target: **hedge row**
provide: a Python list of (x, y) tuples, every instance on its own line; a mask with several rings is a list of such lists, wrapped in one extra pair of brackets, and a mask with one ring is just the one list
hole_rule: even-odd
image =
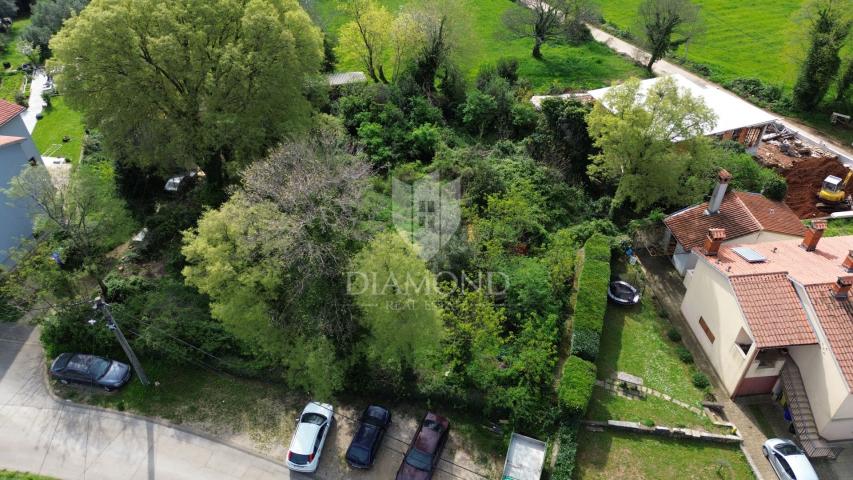
[(584, 261), (576, 266), (579, 272), (576, 296), (574, 302), (574, 315), (572, 337), (572, 354), (567, 360), (561, 373), (560, 383), (558, 391), (558, 402), (565, 419), (558, 432), (560, 445), (551, 479), (556, 480), (571, 480), (575, 465), (579, 420), (584, 414), (591, 398), (596, 378), (596, 365), (593, 363), (597, 357), (607, 304), (606, 292), (609, 284), (611, 248), (609, 238), (600, 234), (595, 234), (588, 239), (584, 246)]
[(607, 303), (607, 298), (606, 294), (610, 279), (610, 261), (611, 251), (609, 239), (605, 235), (596, 234), (589, 238), (584, 246), (584, 262), (578, 278), (578, 286), (574, 309), (572, 341), (572, 354), (590, 361), (595, 361), (598, 354), (600, 339)]
[(572, 416), (580, 416), (584, 414), (591, 397), (596, 378), (596, 365), (579, 357), (571, 355), (564, 365), (558, 392), (558, 399), (561, 410), (564, 414)]
[(577, 449), (577, 434), (579, 426), (577, 422), (564, 423), (560, 428), (558, 433), (559, 443), (559, 451), (556, 458), (555, 466), (551, 474), (551, 480), (571, 480), (575, 466), (575, 460)]

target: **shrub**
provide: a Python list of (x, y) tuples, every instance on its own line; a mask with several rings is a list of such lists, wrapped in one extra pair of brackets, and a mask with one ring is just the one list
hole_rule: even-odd
[(592, 393), (596, 378), (596, 365), (577, 356), (570, 356), (564, 365), (558, 392), (558, 400), (563, 414), (569, 416), (580, 416), (585, 412)]
[(572, 343), (571, 354), (587, 360), (594, 361), (597, 357), (599, 351), (600, 339), (600, 334), (594, 331), (575, 327), (572, 333)]
[(641, 421), (641, 424), (647, 427), (651, 428), (655, 426), (655, 422), (653, 420), (649, 419), (645, 419)]
[(577, 448), (577, 440), (576, 436), (578, 425), (573, 422), (561, 425), (558, 432), (559, 442), (559, 451), (557, 454), (554, 468), (551, 475), (551, 480), (571, 480), (574, 471)]
[(676, 329), (674, 327), (670, 327), (667, 332), (667, 336), (671, 341), (676, 342), (680, 342), (682, 338), (680, 332)]
[(15, 93), (15, 103), (18, 103), (17, 104), (25, 107), (29, 107), (29, 104), (28, 99), (24, 93), (20, 91), (19, 91)]
[(508, 81), (512, 86), (518, 81), (518, 67), (519, 63), (517, 59), (513, 58), (502, 58), (497, 61), (495, 69), (496, 74), (500, 77)]
[(763, 187), (762, 192), (767, 198), (778, 201), (784, 200), (788, 187), (785, 179), (777, 174), (776, 176), (767, 180)]
[(577, 294), (575, 300), (573, 327), (573, 346), (576, 339), (585, 352), (584, 357), (590, 360), (594, 360), (598, 347), (593, 350), (588, 346), (593, 334), (600, 337), (607, 305), (607, 298), (606, 293), (610, 278), (610, 245), (608, 237), (595, 233), (584, 245), (584, 262), (579, 274)]
[(695, 387), (702, 389), (708, 388), (711, 385), (706, 375), (699, 371), (693, 373), (692, 377), (692, 381)]
[(683, 345), (680, 345), (677, 349), (677, 354), (680, 360), (687, 364), (692, 364), (694, 361), (692, 353)]

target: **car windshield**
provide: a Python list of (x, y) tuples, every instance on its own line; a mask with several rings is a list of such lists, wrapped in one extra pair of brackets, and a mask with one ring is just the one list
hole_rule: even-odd
[(95, 358), (92, 362), (89, 368), (89, 371), (93, 378), (98, 379), (104, 376), (110, 368), (111, 362), (101, 358)]
[(419, 470), (430, 471), (433, 457), (430, 455), (415, 448), (413, 448), (406, 457), (405, 461), (411, 466)]
[(307, 465), (310, 461), (310, 456), (308, 455), (297, 454), (291, 452), (288, 457), (288, 460), (292, 463), (298, 465)]
[(326, 421), (326, 417), (316, 413), (311, 412), (303, 414), (301, 419), (301, 423), (305, 423), (317, 425), (321, 425)]
[(786, 456), (795, 455), (799, 455), (803, 453), (797, 446), (789, 443), (785, 443), (777, 446), (776, 448), (782, 455)]
[(366, 465), (369, 461), (369, 454), (368, 450), (362, 447), (356, 446), (351, 446), (347, 454), (347, 458), (351, 461), (359, 464)]

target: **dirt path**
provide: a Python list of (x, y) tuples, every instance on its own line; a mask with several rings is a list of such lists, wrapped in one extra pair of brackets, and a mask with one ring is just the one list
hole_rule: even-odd
[[(820, 131), (805, 125), (794, 119), (782, 116), (776, 113), (765, 110), (768, 114), (775, 116), (789, 129), (795, 131), (802, 137), (849, 160), (843, 163), (853, 166), (853, 149), (848, 145), (844, 145), (823, 135)], [(638, 47), (599, 29), (592, 25), (588, 25), (595, 40), (603, 43), (616, 52), (625, 55), (643, 64), (647, 62), (649, 54)], [(719, 85), (709, 81), (679, 66), (665, 60), (660, 60), (654, 64), (652, 69), (655, 74), (662, 75), (679, 74), (702, 86), (715, 88), (731, 96), (737, 96)]]

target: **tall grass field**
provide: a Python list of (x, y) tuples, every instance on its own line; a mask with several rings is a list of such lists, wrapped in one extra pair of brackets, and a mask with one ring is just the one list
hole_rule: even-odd
[[(509, 57), (519, 59), (519, 75), (531, 82), (534, 89), (538, 94), (552, 88), (592, 89), (610, 85), (632, 76), (644, 78), (645, 72), (633, 63), (615, 54), (603, 44), (592, 42), (577, 46), (560, 43), (548, 43), (543, 48), (543, 60), (535, 60), (530, 56), (534, 41), (530, 38), (513, 38), (501, 19), (507, 10), (520, 7), (507, 0), (459, 0), (465, 2), (465, 11), (469, 14), (470, 37), (466, 46), (468, 61), (460, 65), (469, 80), (474, 79), (481, 66), (493, 64), (499, 59)], [(327, 33), (334, 36), (343, 24), (349, 20), (336, 8), (337, 0), (314, 0), (307, 5)], [(393, 14), (407, 4), (419, 0), (379, 0)], [(338, 71), (364, 70), (362, 65), (342, 63), (337, 66)]]
[[(797, 66), (795, 40), (805, 25), (798, 22), (798, 13), (805, 2), (801, 0), (755, 0), (748, 2), (733, 0), (693, 0), (700, 6), (705, 30), (704, 34), (695, 41), (679, 49), (676, 54), (691, 61), (707, 65), (712, 71), (714, 81), (723, 82), (739, 77), (754, 77), (790, 90), (796, 78)], [(605, 21), (628, 31), (634, 25), (641, 0), (597, 0)]]

